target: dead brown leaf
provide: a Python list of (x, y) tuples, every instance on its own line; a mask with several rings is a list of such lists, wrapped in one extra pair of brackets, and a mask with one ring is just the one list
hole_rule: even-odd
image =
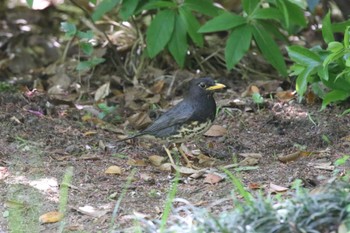
[(140, 129), (145, 127), (151, 123), (152, 121), (149, 117), (147, 113), (143, 112), (139, 112), (139, 113), (134, 114), (131, 116), (127, 118), (127, 119), (132, 127), (136, 129)]
[(204, 133), (205, 136), (216, 137), (223, 136), (227, 133), (227, 129), (222, 126), (218, 125), (212, 125), (207, 132)]
[(97, 89), (94, 96), (94, 99), (96, 102), (101, 100), (108, 96), (110, 93), (110, 82), (108, 82), (104, 84)]
[(39, 217), (39, 221), (42, 223), (54, 223), (58, 222), (62, 220), (64, 216), (63, 213), (62, 213), (55, 211), (51, 211), (53, 212), (49, 212), (44, 214)]
[(120, 175), (122, 174), (122, 169), (118, 166), (113, 165), (109, 167), (108, 167), (105, 172), (105, 174), (109, 174)]
[(155, 166), (160, 166), (166, 159), (167, 158), (157, 155), (152, 155), (149, 157), (149, 161)]
[(289, 91), (283, 91), (277, 92), (275, 96), (277, 97), (277, 99), (283, 102), (287, 102), (295, 98), (295, 92), (293, 91), (287, 90)]
[(281, 186), (271, 183), (270, 182), (269, 189), (270, 193), (277, 193), (286, 192), (288, 189), (289, 188)]
[(224, 177), (218, 174), (214, 173), (211, 173), (207, 174), (207, 175), (204, 180), (204, 183), (209, 184), (216, 184), (225, 179), (224, 178)]
[(147, 164), (144, 160), (134, 159), (130, 159), (127, 161), (127, 165), (134, 166), (146, 166)]
[(161, 93), (161, 92), (163, 88), (165, 83), (164, 80), (159, 80), (158, 82), (154, 83), (150, 90), (153, 92), (151, 93), (155, 93), (157, 94)]
[(260, 93), (260, 91), (258, 87), (254, 85), (250, 85), (241, 95), (241, 97), (244, 97), (251, 96), (255, 93)]

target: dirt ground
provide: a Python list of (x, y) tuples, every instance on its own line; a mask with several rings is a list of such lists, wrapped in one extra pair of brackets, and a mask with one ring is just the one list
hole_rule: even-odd
[[(39, 95), (32, 99), (25, 97), (21, 94), (1, 93), (0, 98), (0, 187), (2, 191), (0, 211), (0, 232), (8, 232), (10, 218), (6, 215), (11, 205), (23, 206), (23, 215), (27, 225), (43, 232), (56, 232), (62, 222), (50, 224), (38, 224), (38, 216), (48, 212), (58, 210), (60, 185), (68, 167), (73, 166), (73, 176), (69, 188), (68, 205), (64, 220), (66, 231), (95, 232), (107, 232), (111, 224), (117, 229), (123, 229), (133, 224), (130, 215), (137, 213), (143, 214), (150, 218), (160, 218), (175, 172), (163, 170), (148, 162), (151, 155), (167, 156), (159, 143), (146, 141), (139, 139), (131, 142), (115, 143), (119, 135), (109, 130), (81, 120), (82, 111), (61, 105), (48, 108), (46, 104), (47, 99), (45, 95)], [(229, 168), (233, 175), (239, 178), (249, 191), (262, 190), (267, 195), (278, 192), (280, 188), (289, 188), (295, 179), (301, 179), (305, 187), (312, 189), (320, 186), (330, 178), (338, 168), (333, 166), (334, 161), (350, 153), (349, 140), (350, 117), (340, 115), (347, 108), (343, 107), (330, 107), (323, 111), (319, 111), (319, 104), (309, 105), (301, 104), (294, 100), (283, 103), (275, 99), (265, 99), (264, 105), (258, 108), (256, 104), (248, 102), (241, 106), (232, 104), (235, 99), (245, 100), (238, 95), (246, 89), (245, 85), (233, 87), (229, 85), (227, 92), (216, 94), (217, 103), (224, 106), (218, 114), (215, 124), (223, 126), (227, 129), (227, 133), (217, 137), (203, 136), (199, 142), (190, 142), (186, 144), (188, 148), (195, 149), (195, 144), (202, 148), (202, 152), (216, 160), (209, 165), (200, 164), (196, 157), (192, 158), (193, 164), (206, 169), (207, 173), (197, 179), (182, 174), (176, 197), (185, 199), (198, 206), (210, 209), (214, 214), (234, 208), (232, 198), (233, 185), (227, 177), (220, 182), (207, 182), (204, 176), (214, 171), (221, 176), (225, 173), (215, 168), (241, 162), (245, 158), (241, 155), (258, 154), (255, 164), (241, 164), (238, 168)], [(112, 219), (112, 212), (133, 169), (137, 170), (117, 211), (115, 219)], [(122, 168), (121, 174), (113, 175), (104, 173), (112, 164)], [(279, 156), (284, 157), (297, 152), (304, 152), (287, 162), (280, 162)], [(44, 115), (37, 114), (38, 109), (46, 111)], [(87, 212), (87, 206), (93, 207), (95, 211)], [(285, 197), (289, 192), (282, 192)]]

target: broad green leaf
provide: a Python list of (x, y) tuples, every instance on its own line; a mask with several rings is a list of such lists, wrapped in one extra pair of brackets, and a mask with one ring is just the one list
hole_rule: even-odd
[(328, 104), (333, 102), (345, 100), (345, 99), (349, 98), (350, 94), (350, 92), (341, 90), (333, 90), (326, 94), (323, 100), (321, 110), (324, 110), (325, 108)]
[(89, 30), (85, 32), (79, 31), (77, 33), (77, 37), (79, 37), (81, 39), (90, 40), (92, 39), (94, 35), (92, 30)]
[[(336, 90), (341, 90), (350, 93), (350, 79), (349, 77), (350, 69), (346, 69), (342, 71), (342, 72), (334, 74), (335, 73), (330, 73), (329, 76), (329, 80), (323, 80), (324, 85), (325, 85), (331, 89)], [(338, 76), (341, 75), (343, 76)]]
[(152, 58), (156, 56), (166, 45), (169, 41), (172, 35), (173, 29), (174, 31), (175, 17), (175, 13), (174, 11), (167, 9), (169, 10), (165, 10), (161, 11), (155, 16), (146, 32), (146, 36), (147, 49), (149, 57)]
[(186, 26), (184, 22), (180, 16), (176, 14), (175, 21), (175, 26), (172, 37), (171, 38), (168, 45), (168, 48), (170, 52), (175, 59), (178, 65), (182, 68), (184, 65), (188, 45), (187, 44), (187, 39)]
[(228, 30), (239, 26), (246, 23), (246, 19), (243, 17), (233, 13), (225, 12), (224, 13), (210, 20), (200, 28), (198, 32), (203, 33), (211, 32), (222, 31)]
[(343, 33), (350, 24), (350, 19), (348, 19), (348, 20), (336, 23), (332, 23), (332, 29), (333, 33), (334, 33), (338, 32)]
[(93, 21), (97, 21), (98, 20), (105, 14), (110, 11), (119, 3), (120, 3), (120, 0), (103, 0), (99, 3), (101, 4), (98, 4), (93, 13), (92, 16)]
[(90, 56), (92, 54), (93, 50), (93, 48), (91, 44), (87, 42), (82, 42), (81, 44), (80, 42), (80, 47), (85, 54)]
[(281, 75), (286, 76), (287, 76), (287, 70), (286, 65), (284, 61), (284, 59), (278, 46), (274, 40), (272, 38), (269, 33), (266, 32), (261, 26), (257, 25), (256, 24), (253, 28), (253, 36), (260, 50), (265, 58), (270, 62), (272, 66), (278, 70)]
[(27, 3), (30, 8), (34, 7), (33, 6), (33, 0), (26, 0)]
[(339, 52), (344, 49), (344, 48), (343, 44), (337, 41), (332, 41), (334, 42), (330, 42), (328, 45), (327, 50), (332, 52), (333, 53)]
[(144, 10), (148, 10), (164, 8), (169, 9), (178, 7), (176, 6), (178, 5), (174, 2), (172, 1), (154, 1), (146, 4), (139, 9), (138, 12), (140, 12)]
[(66, 22), (62, 22), (61, 25), (61, 30), (65, 32), (65, 36), (69, 37), (70, 38), (76, 35), (77, 31), (76, 25), (71, 23)]
[(294, 2), (296, 1), (291, 1), (289, 0), (285, 2), (285, 4), (289, 13), (290, 21), (290, 23), (291, 25), (296, 24), (306, 28), (307, 24), (304, 13), (306, 13), (305, 12), (302, 7), (301, 7)]
[(323, 66), (326, 66), (333, 62), (335, 62), (339, 59), (343, 57), (345, 53), (345, 51), (346, 50), (342, 49), (336, 52), (334, 52), (330, 54), (325, 58), (323, 62)]
[(329, 79), (329, 75), (328, 66), (318, 66), (318, 68), (317, 73), (320, 79), (326, 81), (330, 80)]
[(348, 26), (345, 31), (344, 35), (344, 39), (343, 44), (344, 42), (344, 47), (347, 49), (349, 49), (349, 42), (350, 44), (349, 38), (350, 34), (349, 36), (350, 30), (350, 26)]
[(183, 6), (187, 8), (188, 9), (201, 13), (208, 16), (214, 17), (218, 15), (223, 10), (215, 6), (211, 0), (200, 0), (200, 2), (197, 0), (185, 0), (183, 4)]
[(261, 8), (257, 10), (252, 17), (252, 18), (257, 19), (264, 19), (271, 20), (271, 19), (276, 21), (279, 22), (283, 19), (283, 16), (280, 11), (275, 8)]
[(98, 0), (89, 0), (89, 2), (95, 5), (96, 5), (97, 1)]
[(260, 0), (243, 0), (242, 3), (243, 8), (245, 12), (249, 15), (252, 15), (252, 12), (253, 14), (255, 10), (259, 8), (260, 4)]
[(101, 63), (105, 61), (105, 59), (101, 58), (93, 58), (87, 61), (83, 61), (79, 63), (76, 69), (80, 71), (87, 70), (92, 68)]
[(139, 0), (123, 0), (122, 3), (122, 5), (119, 13), (121, 17), (123, 20), (127, 20), (129, 17), (133, 15), (136, 9), (139, 2)]
[(258, 20), (257, 19), (257, 24), (260, 24), (264, 29), (265, 30), (275, 38), (279, 40), (280, 40), (284, 41), (288, 43), (289, 42), (288, 37), (287, 37), (278, 29), (279, 27), (277, 23), (277, 22), (272, 21)]
[(302, 65), (295, 63), (292, 65), (291, 65), (289, 69), (291, 77), (292, 76), (297, 76), (302, 72), (303, 72), (306, 67)]
[(240, 60), (247, 52), (250, 46), (252, 35), (252, 33), (251, 26), (247, 24), (236, 28), (232, 31), (226, 43), (225, 54), (225, 58), (228, 70), (232, 69)]
[(287, 47), (287, 51), (290, 58), (295, 62), (302, 65), (307, 66), (317, 66), (321, 64), (321, 60), (319, 56), (315, 53), (303, 47), (295, 45)]
[(299, 96), (299, 102), (303, 97), (307, 89), (307, 81), (309, 76), (314, 72), (316, 68), (315, 67), (311, 67), (309, 66), (304, 69), (297, 78), (296, 83), (296, 90)]
[(276, 0), (277, 6), (280, 10), (281, 11), (284, 18), (284, 23), (286, 28), (289, 30), (290, 26), (290, 22), (289, 21), (290, 19), (288, 10), (286, 4), (287, 1), (283, 0)]
[(322, 22), (322, 34), (325, 42), (328, 43), (333, 42), (335, 40), (333, 34), (331, 23), (330, 14), (330, 12), (328, 12), (326, 16), (324, 18)]
[(198, 21), (191, 12), (184, 7), (180, 7), (179, 10), (179, 12), (180, 16), (185, 24), (187, 32), (192, 40), (197, 46), (202, 47), (203, 47), (204, 42), (203, 37), (203, 35), (197, 32), (200, 27), (200, 23)]

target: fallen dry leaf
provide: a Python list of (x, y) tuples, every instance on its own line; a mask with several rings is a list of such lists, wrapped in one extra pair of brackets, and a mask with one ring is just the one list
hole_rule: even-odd
[(109, 210), (106, 209), (102, 210), (98, 210), (95, 208), (91, 206), (85, 205), (87, 206), (81, 207), (80, 207), (77, 209), (80, 213), (90, 216), (94, 217), (99, 218), (108, 213)]
[(166, 159), (167, 158), (157, 155), (152, 155), (149, 157), (149, 161), (155, 166), (160, 166)]
[(216, 184), (225, 179), (224, 178), (224, 177), (218, 174), (214, 173), (211, 173), (207, 174), (207, 175), (204, 180), (204, 183), (209, 184)]
[(127, 119), (132, 127), (136, 129), (140, 129), (143, 128), (148, 125), (153, 121), (150, 119), (148, 114), (144, 112), (140, 112), (135, 114), (134, 114), (127, 118)]
[(136, 159), (138, 160), (133, 159), (129, 159), (127, 162), (127, 165), (134, 166), (145, 166), (148, 164), (143, 160)]
[(171, 169), (173, 172), (177, 171), (182, 175), (190, 175), (197, 172), (198, 170), (193, 169), (188, 167), (181, 166), (177, 166), (173, 165), (172, 164)]
[(104, 84), (97, 89), (95, 93), (94, 99), (96, 102), (101, 100), (108, 96), (110, 93), (110, 82), (108, 82)]
[(64, 216), (63, 213), (62, 213), (55, 211), (51, 211), (53, 212), (49, 212), (44, 214), (39, 217), (40, 224), (41, 223), (54, 223), (58, 222), (63, 219)]
[(163, 88), (165, 83), (164, 80), (159, 80), (158, 82), (154, 83), (152, 87), (150, 89), (152, 92), (157, 94), (161, 93), (161, 92)]
[(249, 189), (256, 190), (256, 189), (260, 189), (261, 188), (261, 184), (257, 183), (249, 183), (248, 185)]
[(270, 182), (269, 189), (270, 193), (278, 193), (287, 191), (289, 189), (286, 187), (281, 186), (271, 183)]
[(279, 91), (281, 92), (277, 92), (275, 96), (276, 96), (278, 100), (283, 102), (287, 102), (295, 98), (295, 92), (293, 91)]
[(261, 159), (263, 157), (261, 153), (239, 153), (239, 155), (246, 158), (250, 158)]
[(204, 133), (205, 136), (216, 137), (223, 136), (227, 133), (227, 129), (222, 126), (218, 125), (212, 125), (207, 132)]
[(118, 166), (113, 165), (109, 167), (108, 167), (105, 172), (105, 174), (110, 174), (121, 175), (122, 173), (122, 169)]
[(260, 93), (260, 91), (258, 87), (254, 85), (250, 85), (241, 95), (241, 97), (244, 97), (251, 96), (255, 93)]
[(259, 163), (259, 159), (247, 157), (248, 158), (246, 158), (238, 163), (240, 164), (238, 165), (243, 166), (250, 166), (257, 165)]
[(159, 167), (160, 170), (170, 172), (172, 169), (172, 164), (170, 163), (163, 163), (165, 164), (161, 164)]

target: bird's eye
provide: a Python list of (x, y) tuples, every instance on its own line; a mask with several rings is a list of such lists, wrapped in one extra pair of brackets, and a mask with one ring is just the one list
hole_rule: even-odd
[(203, 89), (207, 87), (207, 86), (204, 82), (200, 82), (202, 83), (199, 83), (199, 87), (203, 88)]

